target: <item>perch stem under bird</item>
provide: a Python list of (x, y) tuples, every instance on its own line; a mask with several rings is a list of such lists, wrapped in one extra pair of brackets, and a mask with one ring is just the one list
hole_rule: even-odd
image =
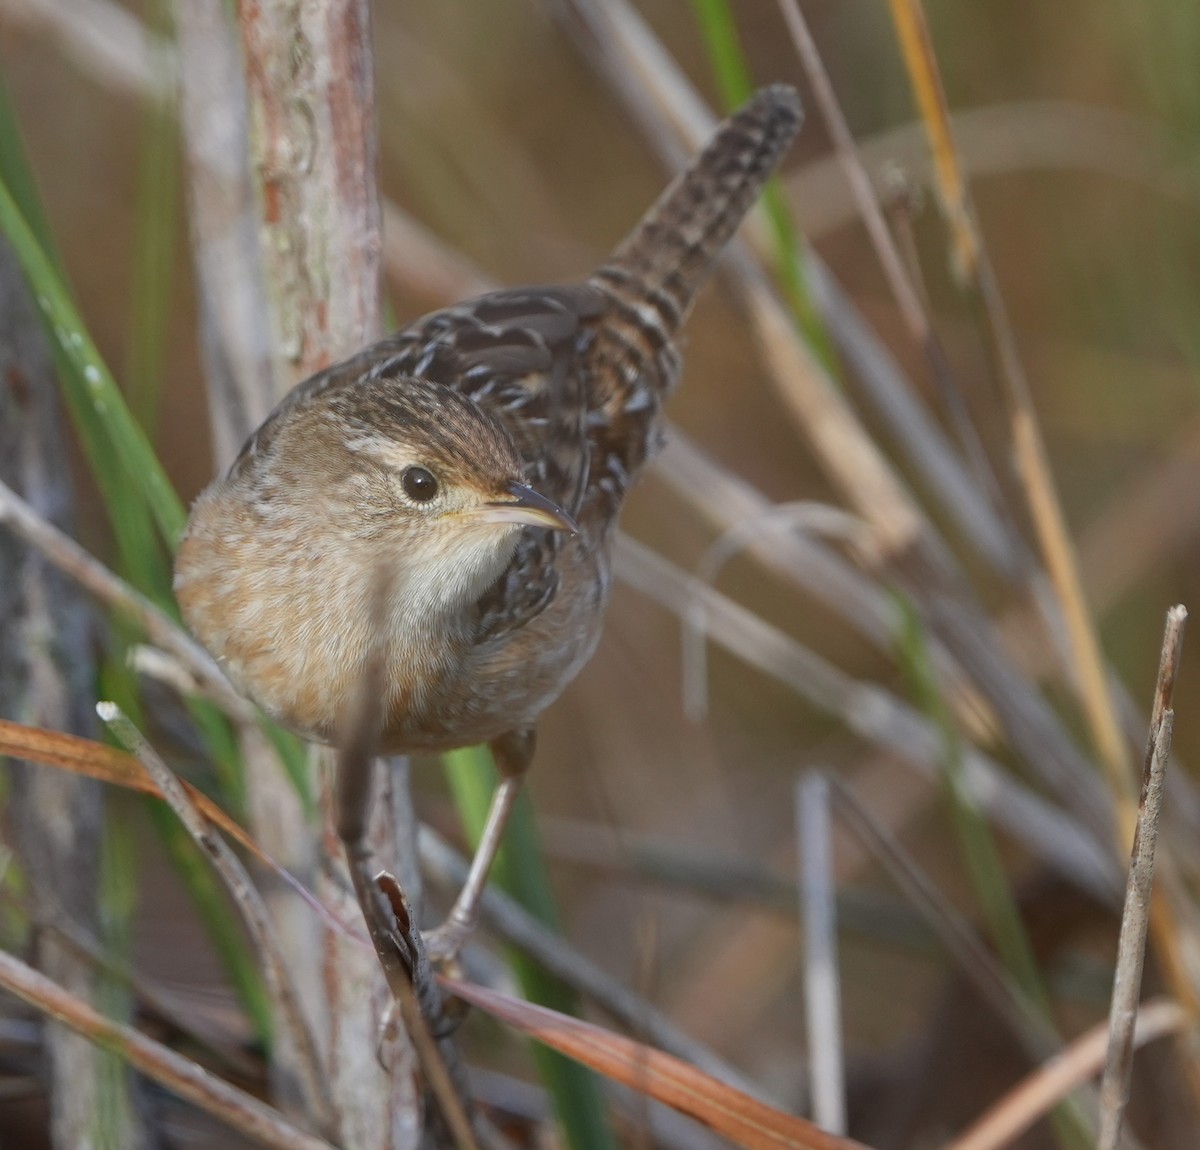
[[(610, 584), (613, 532), (624, 497), (662, 437), (662, 404), (678, 380), (682, 360), (675, 339), (702, 284), (799, 129), (802, 115), (795, 90), (779, 84), (762, 90), (726, 121), (602, 266), (583, 284), (497, 291), (433, 313), (298, 385), (254, 433), (228, 473), (198, 497), (179, 551), (174, 586), (187, 623), (243, 692), (283, 725), (314, 741), (335, 742), (372, 659), (380, 669), (379, 750), (391, 753), (442, 751), (486, 741), (502, 776), (468, 880), (435, 941), (435, 953), (453, 956), (475, 923), (480, 895), (533, 750), (535, 722), (589, 659), (599, 639)], [(387, 587), (383, 605), (372, 602), (381, 583)]]

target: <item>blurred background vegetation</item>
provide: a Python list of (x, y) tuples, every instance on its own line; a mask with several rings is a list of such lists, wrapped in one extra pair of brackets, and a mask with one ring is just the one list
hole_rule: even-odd
[[(1172, 0), (970, 4), (930, 0), (928, 15), (985, 235), (1010, 309), (1106, 653), (1135, 698), (1148, 707), (1166, 606), (1200, 603), (1200, 163), (1200, 7)], [(866, 797), (969, 919), (981, 917), (937, 784), (901, 770), (778, 684), (714, 648), (709, 661), (709, 716), (700, 724), (682, 715), (680, 620), (632, 590), (618, 586), (599, 654), (543, 721), (531, 784), (568, 938), (781, 1098), (803, 1100), (803, 1021), (798, 926), (785, 907), (718, 901), (637, 865), (642, 836), (679, 862), (727, 862), (791, 882), (796, 860), (792, 790), (799, 772), (818, 766), (839, 775)], [(589, 272), (656, 194), (665, 177), (627, 117), (543, 6), (528, 0), (433, 4), (390, 0), (374, 5), (382, 191), (500, 284), (568, 280)], [(213, 472), (182, 185), (171, 129), (49, 15), (46, 0), (0, 0), (0, 62), (76, 301), (98, 346), (150, 430), (159, 454), (183, 498), (193, 498)], [(933, 1145), (983, 1109), (1028, 1068), (992, 1016), (960, 986), (952, 964), (879, 864), (855, 862), (839, 831), (843, 905), (841, 972), (853, 1134), (881, 1148)], [(1007, 434), (977, 327), (954, 282), (923, 143), (886, 4), (824, 0), (804, 5), (842, 104), (873, 172), (895, 163), (922, 205), (912, 222), (933, 314), (961, 389), (1008, 491)], [(689, 328), (685, 375), (670, 417), (725, 467), (778, 501), (838, 501), (769, 387), (743, 320), (716, 289), (706, 293)], [(785, 170), (795, 219), (947, 423), (919, 353), (906, 338), (772, 0), (737, 0), (735, 17), (755, 83), (788, 80), (804, 92), (810, 118)], [(1071, 1035), (1105, 1015), (1117, 920), (1000, 838), (1063, 1032)], [(149, 833), (138, 841), (141, 873), (135, 967), (197, 1010), (237, 1009), (155, 839)], [(738, 558), (721, 574), (721, 589), (856, 676), (909, 693), (903, 673), (815, 604)], [(694, 568), (713, 539), (710, 527), (651, 474), (629, 501), (625, 528), (686, 569)], [(1142, 1100), (1146, 1146), (1195, 1146), (1194, 1113), (1173, 1061), (1159, 1051), (1160, 1080)], [(638, 8), (710, 101), (722, 104), (692, 6), (645, 0)], [(1175, 747), (1184, 771), (1200, 751), (1200, 649), (1193, 643), (1181, 673)], [(109, 526), (86, 468), (77, 460), (81, 542), (111, 558)], [(452, 836), (460, 833), (439, 769), (415, 772), (420, 813)], [(520, 1072), (526, 1055), (484, 1024), (474, 1036), (480, 1060)], [(389, 295), (398, 324), (442, 302), (409, 286)], [(154, 2), (124, 10), (150, 28), (165, 26)], [(1011, 594), (983, 580), (990, 607), (1000, 613)]]

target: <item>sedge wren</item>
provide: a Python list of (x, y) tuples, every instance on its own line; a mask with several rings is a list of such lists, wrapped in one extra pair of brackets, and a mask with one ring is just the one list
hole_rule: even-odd
[(453, 951), (469, 931), (498, 841), (532, 753), (534, 723), (590, 658), (599, 638), (609, 589), (612, 541), (623, 498), (661, 438), (661, 407), (681, 373), (678, 335), (697, 291), (797, 132), (802, 116), (794, 89), (780, 85), (764, 89), (728, 119), (607, 261), (583, 284), (498, 291), (434, 313), (298, 385), (253, 434), (228, 473), (197, 498), (175, 565), (175, 589), (185, 620), (239, 688), (279, 723), (314, 741), (335, 742), (371, 659), (380, 669), (381, 750), (392, 753), (444, 750), (489, 742), (502, 777), (469, 878), (444, 929), (445, 950)]

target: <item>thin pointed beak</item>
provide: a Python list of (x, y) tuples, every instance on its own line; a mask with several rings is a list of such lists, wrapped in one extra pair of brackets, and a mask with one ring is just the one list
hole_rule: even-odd
[(478, 518), (490, 523), (513, 523), (565, 531), (575, 535), (578, 531), (578, 526), (570, 515), (562, 508), (552, 501), (526, 485), (512, 481), (506, 488), (513, 499), (487, 503), (478, 511)]

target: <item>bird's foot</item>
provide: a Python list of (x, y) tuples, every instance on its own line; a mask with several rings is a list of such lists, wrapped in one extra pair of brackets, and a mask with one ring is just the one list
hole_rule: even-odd
[(473, 924), (462, 920), (452, 914), (440, 926), (423, 934), (425, 949), (431, 963), (441, 971), (449, 973), (457, 966), (460, 953), (473, 931)]

